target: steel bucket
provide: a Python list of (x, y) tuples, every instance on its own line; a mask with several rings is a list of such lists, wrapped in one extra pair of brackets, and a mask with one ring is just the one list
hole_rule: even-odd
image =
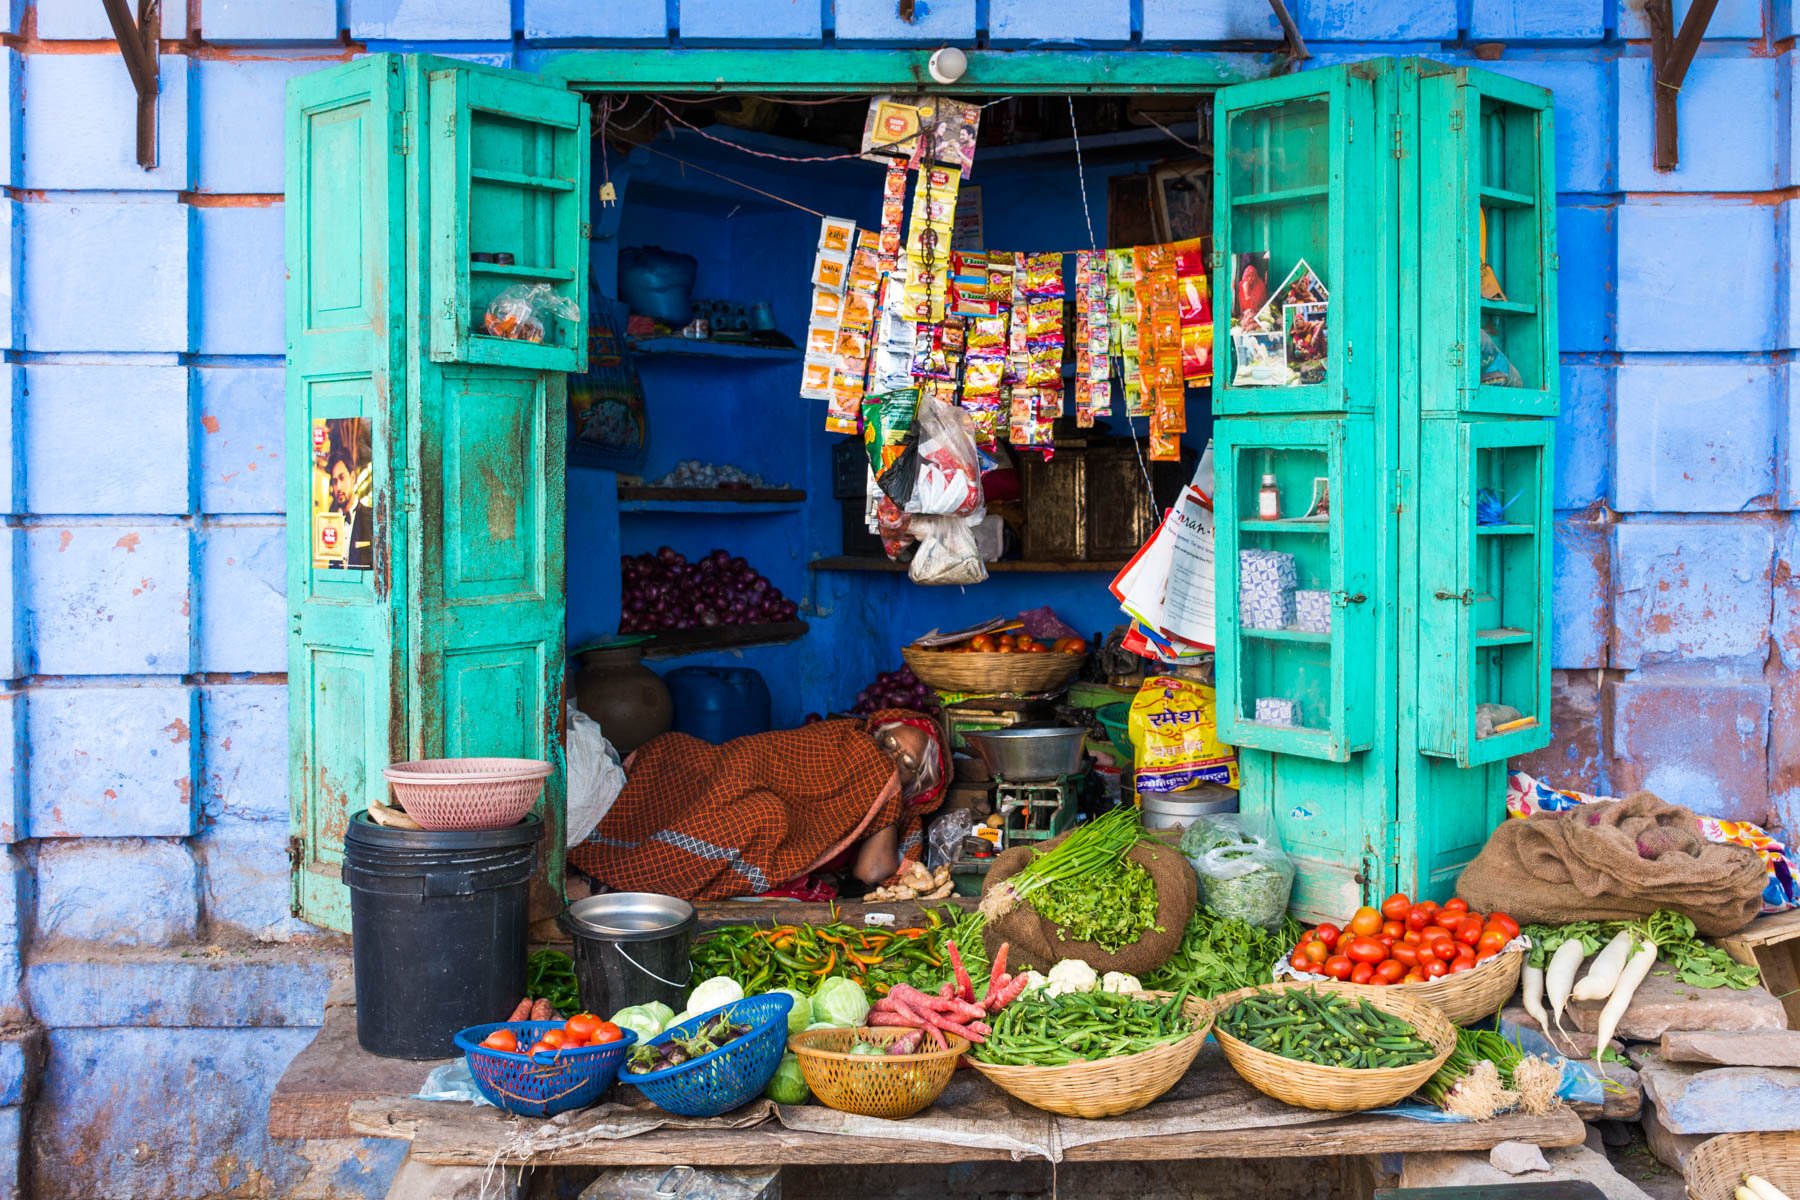
[(1082, 769), (1086, 730), (1081, 728), (1013, 728), (1009, 729), (966, 733), (964, 738), (986, 764), (993, 777), (1008, 782), (1050, 780), (1079, 773)]

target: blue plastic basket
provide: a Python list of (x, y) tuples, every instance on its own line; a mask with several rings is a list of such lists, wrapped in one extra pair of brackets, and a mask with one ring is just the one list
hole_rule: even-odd
[(545, 1117), (594, 1104), (616, 1079), (627, 1054), (638, 1038), (627, 1028), (621, 1040), (601, 1046), (574, 1048), (532, 1056), (482, 1047), (479, 1042), (498, 1029), (512, 1030), (521, 1045), (529, 1045), (545, 1032), (564, 1028), (561, 1021), (527, 1021), (486, 1024), (467, 1028), (455, 1034), (455, 1044), (464, 1051), (472, 1077), (484, 1097), (504, 1111), (520, 1116)]
[(677, 1115), (697, 1118), (717, 1116), (739, 1107), (762, 1093), (778, 1068), (787, 1044), (787, 1020), (794, 998), (781, 992), (746, 998), (683, 1022), (650, 1040), (652, 1045), (665, 1044), (678, 1034), (685, 1037), (727, 1012), (735, 1023), (752, 1025), (751, 1032), (710, 1052), (673, 1067), (638, 1075), (627, 1073), (623, 1080), (639, 1088), (653, 1103)]

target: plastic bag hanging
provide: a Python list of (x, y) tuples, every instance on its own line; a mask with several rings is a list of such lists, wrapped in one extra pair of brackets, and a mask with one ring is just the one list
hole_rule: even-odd
[(976, 513), (983, 505), (978, 452), (966, 411), (924, 395), (919, 401), (916, 420), (918, 465), (912, 493), (905, 505), (907, 511), (920, 514), (964, 517)]
[(548, 284), (510, 285), (489, 302), (483, 318), (482, 332), (500, 338), (537, 343), (544, 341), (547, 318), (552, 315), (571, 321), (579, 321), (581, 314), (579, 306), (571, 299), (558, 295)]

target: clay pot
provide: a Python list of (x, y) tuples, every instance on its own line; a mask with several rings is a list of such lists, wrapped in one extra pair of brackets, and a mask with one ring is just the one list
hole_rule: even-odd
[(670, 692), (660, 677), (642, 663), (642, 646), (630, 645), (585, 651), (577, 656), (579, 670), (573, 687), (576, 707), (599, 724), (603, 733), (622, 757), (671, 727), (674, 712)]

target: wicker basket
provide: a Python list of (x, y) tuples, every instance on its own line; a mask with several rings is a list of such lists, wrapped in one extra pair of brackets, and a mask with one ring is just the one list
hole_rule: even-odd
[(1375, 1108), (1401, 1100), (1422, 1086), (1448, 1058), (1456, 1046), (1456, 1027), (1436, 1008), (1400, 994), (1400, 989), (1333, 983), (1276, 983), (1229, 993), (1213, 999), (1215, 1015), (1223, 1015), (1240, 999), (1258, 992), (1311, 988), (1323, 993), (1336, 992), (1353, 999), (1368, 999), (1371, 1004), (1408, 1022), (1438, 1050), (1432, 1060), (1400, 1068), (1358, 1069), (1316, 1065), (1254, 1048), (1215, 1025), (1214, 1033), (1229, 1062), (1240, 1076), (1261, 1092), (1289, 1104), (1315, 1110), (1346, 1112)]
[[(1528, 952), (1522, 948), (1503, 952), (1467, 971), (1442, 976), (1429, 982), (1389, 985), (1398, 995), (1429, 1004), (1457, 1025), (1470, 1025), (1494, 1016), (1516, 992)], [(1303, 981), (1329, 983), (1330, 978), (1319, 974), (1299, 975), (1294, 978)]]
[(1053, 653), (946, 652), (909, 646), (902, 649), (903, 659), (920, 681), (940, 691), (992, 694), (1005, 693), (1039, 694), (1056, 690), (1079, 672), (1086, 656), (1078, 653)]
[(449, 758), (396, 763), (382, 771), (404, 810), (422, 829), (431, 831), (500, 829), (517, 824), (535, 805), (552, 770), (551, 764), (537, 760), (513, 758)]
[(1687, 1155), (1684, 1170), (1688, 1193), (1695, 1200), (1731, 1200), (1746, 1174), (1756, 1174), (1787, 1194), (1800, 1200), (1800, 1131), (1725, 1133), (1702, 1142)]
[(908, 1118), (934, 1103), (954, 1074), (958, 1058), (970, 1048), (966, 1039), (947, 1034), (948, 1050), (929, 1049), (917, 1054), (887, 1056), (857, 1055), (847, 1052), (857, 1040), (887, 1044), (913, 1031), (899, 1027), (822, 1029), (791, 1035), (787, 1047), (796, 1054), (803, 1076), (818, 1100), (830, 1108), (865, 1116), (893, 1119)]
[[(1053, 1067), (1010, 1066), (984, 1063), (972, 1057), (964, 1060), (1007, 1093), (1039, 1109), (1066, 1116), (1090, 1118), (1109, 1117), (1141, 1109), (1162, 1096), (1182, 1078), (1205, 1042), (1215, 1009), (1210, 1001), (1190, 996), (1182, 1010), (1194, 1021), (1194, 1031), (1186, 1038), (1138, 1054)], [(1167, 1000), (1171, 992), (1135, 993), (1142, 999)]]

